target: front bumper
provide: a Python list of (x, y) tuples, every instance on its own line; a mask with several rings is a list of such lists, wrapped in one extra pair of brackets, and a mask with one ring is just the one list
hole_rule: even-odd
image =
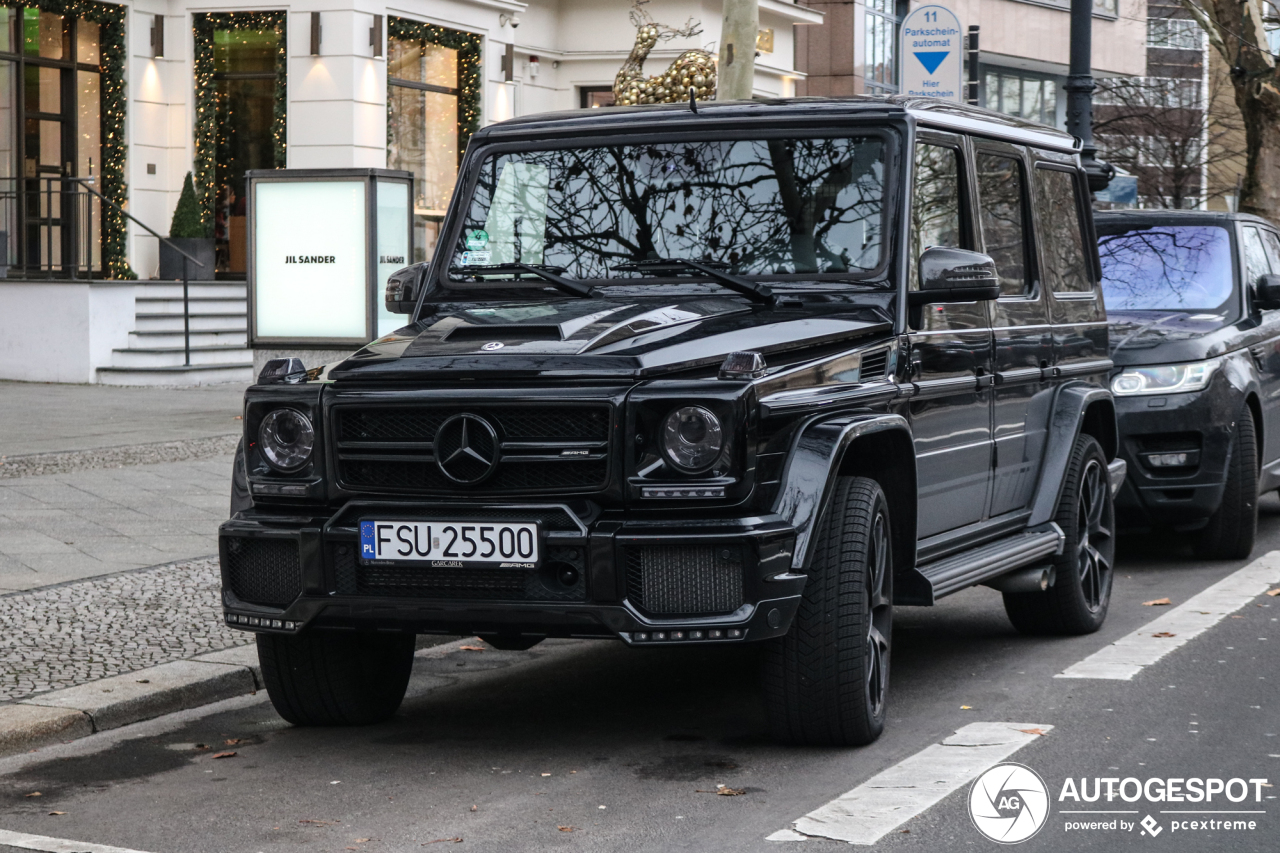
[[(1170, 528), (1191, 530), (1203, 525), (1220, 505), (1226, 480), (1234, 418), (1242, 403), (1227, 394), (1226, 382), (1214, 382), (1206, 391), (1192, 393), (1115, 398), (1117, 421), (1121, 439), (1120, 454), (1128, 464), (1127, 476), (1115, 501), (1120, 527), (1130, 529)], [(1186, 452), (1185, 465), (1155, 465), (1157, 459), (1177, 459)]]
[[(753, 641), (785, 634), (798, 607), (805, 576), (790, 572), (795, 530), (774, 516), (698, 520), (671, 518), (638, 520), (616, 517), (585, 504), (459, 504), (353, 501), (331, 517), (288, 516), (258, 511), (241, 513), (220, 527), (224, 618), (229, 626), (252, 631), (290, 634), (313, 628), (477, 635), (573, 637), (614, 637), (640, 645)], [(360, 519), (420, 519), (460, 517), (539, 521), (543, 531), (543, 561), (538, 569), (435, 569), (422, 566), (367, 566), (357, 560)]]

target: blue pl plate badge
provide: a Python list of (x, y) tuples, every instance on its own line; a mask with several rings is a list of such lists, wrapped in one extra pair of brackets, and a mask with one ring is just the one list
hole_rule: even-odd
[(360, 528), (361, 544), (361, 557), (371, 559), (376, 558), (375, 528), (375, 523), (371, 521), (361, 522)]

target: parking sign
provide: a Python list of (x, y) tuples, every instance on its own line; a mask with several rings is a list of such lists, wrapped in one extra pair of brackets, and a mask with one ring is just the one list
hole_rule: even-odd
[(912, 10), (904, 20), (901, 31), (901, 92), (908, 95), (933, 97), (958, 102), (962, 101), (962, 66), (963, 36), (958, 18), (951, 10), (939, 5), (928, 5)]

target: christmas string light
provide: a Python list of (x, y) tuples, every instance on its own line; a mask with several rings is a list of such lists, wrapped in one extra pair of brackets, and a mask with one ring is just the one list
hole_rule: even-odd
[[(434, 25), (397, 17), (387, 17), (388, 37), (438, 46), (458, 51), (458, 150), (460, 159), (465, 150), (470, 137), (480, 127), (482, 94), (480, 37), (475, 34), (453, 30)], [(392, 99), (388, 96), (388, 144), (393, 123)]]

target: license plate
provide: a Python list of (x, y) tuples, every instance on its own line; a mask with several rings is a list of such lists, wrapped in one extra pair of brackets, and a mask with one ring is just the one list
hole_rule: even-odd
[(538, 525), (534, 523), (469, 521), (391, 521), (363, 520), (360, 524), (360, 556), (362, 562), (421, 563), (434, 567), (451, 568), (469, 567), (536, 568), (540, 558), (540, 539)]

